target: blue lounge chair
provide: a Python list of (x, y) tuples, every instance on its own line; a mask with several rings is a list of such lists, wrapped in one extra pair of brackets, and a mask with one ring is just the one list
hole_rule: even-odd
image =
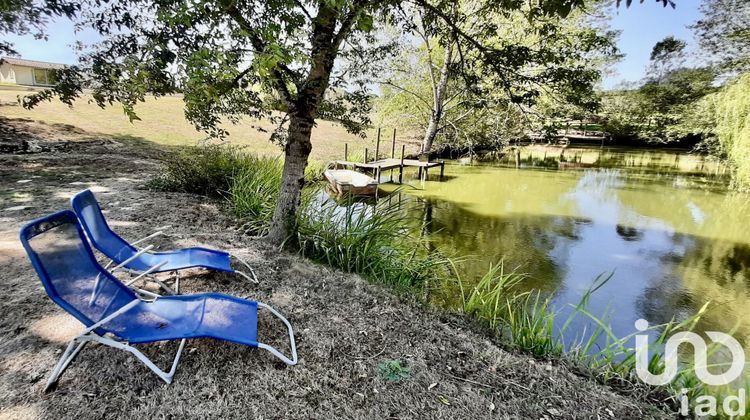
[[(71, 201), (72, 207), (93, 246), (117, 264), (112, 270), (123, 268), (139, 274), (147, 274), (165, 272), (177, 272), (183, 269), (198, 267), (214, 270), (237, 273), (248, 280), (257, 283), (257, 277), (251, 267), (243, 260), (226, 252), (196, 247), (164, 252), (150, 252), (153, 247), (149, 246), (139, 249), (135, 245), (162, 234), (161, 230), (137, 241), (130, 243), (115, 233), (109, 226), (93, 193), (89, 190), (85, 190), (72, 197)], [(232, 268), (230, 258), (235, 259), (248, 269), (250, 276), (239, 270)], [(179, 287), (179, 277), (177, 277), (177, 290)], [(167, 288), (170, 293), (175, 293), (171, 289)]]
[[(127, 287), (97, 262), (74, 213), (67, 210), (59, 212), (29, 223), (20, 232), (21, 241), (50, 298), (57, 304), (85, 325), (85, 330), (71, 341), (49, 378), (45, 390), (52, 389), (63, 372), (88, 342), (93, 341), (130, 352), (167, 383), (171, 383), (186, 340), (192, 338), (213, 338), (265, 349), (290, 366), (298, 363), (293, 330), (290, 322), (268, 305), (223, 294), (215, 293), (169, 296), (163, 296), (147, 291)], [(257, 314), (259, 308), (267, 310), (283, 321), (288, 330), (292, 358), (288, 358), (272, 346), (259, 342), (257, 338)], [(160, 369), (132, 345), (166, 340), (181, 340), (169, 373)]]

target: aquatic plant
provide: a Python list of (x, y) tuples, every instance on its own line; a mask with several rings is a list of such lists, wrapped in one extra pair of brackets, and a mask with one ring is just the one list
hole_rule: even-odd
[[(561, 324), (555, 321), (562, 321), (552, 308), (550, 296), (544, 296), (540, 291), (520, 292), (516, 286), (525, 278), (522, 274), (504, 269), (502, 263), (490, 266), (487, 272), (478, 283), (467, 290), (461, 281), (458, 269), (453, 265), (454, 278), (459, 284), (463, 312), (484, 322), (512, 347), (540, 358), (553, 358), (565, 363), (572, 363), (578, 370), (602, 383), (633, 393), (657, 403), (666, 403), (673, 408), (681, 408), (683, 396), (690, 404), (690, 411), (694, 412), (695, 404), (703, 396), (709, 396), (720, 401), (750, 388), (750, 380), (746, 380), (741, 386), (705, 386), (695, 374), (695, 361), (683, 361), (671, 383), (656, 387), (647, 385), (637, 377), (634, 342), (636, 334), (645, 333), (638, 331), (624, 337), (617, 337), (608, 323), (606, 313), (597, 316), (588, 311), (587, 306), (592, 295), (610, 280), (611, 275), (599, 275), (576, 305), (569, 305), (571, 311)], [(656, 336), (649, 344), (648, 370), (653, 373), (663, 372), (666, 366), (662, 351), (667, 340), (676, 333), (682, 331), (692, 331), (708, 310), (708, 302), (694, 314), (681, 321), (673, 320), (662, 324), (649, 326), (648, 330)], [(576, 318), (588, 320), (593, 327), (588, 331), (569, 331)], [(728, 418), (720, 404), (717, 408), (717, 417)], [(718, 343), (712, 343), (709, 347), (709, 356), (719, 348)]]
[(282, 171), (281, 162), (277, 159), (249, 156), (245, 158), (252, 162), (233, 176), (227, 197), (231, 211), (243, 224), (243, 230), (248, 233), (259, 235), (267, 233), (272, 218), (280, 187)]
[(368, 278), (393, 285), (412, 287), (421, 287), (431, 278), (438, 276), (445, 270), (447, 260), (435, 253), (431, 253), (417, 240), (413, 237), (405, 225), (405, 214), (394, 205), (385, 203), (373, 205), (356, 203), (350, 199), (343, 206), (333, 202), (306, 204), (300, 214), (298, 220), (297, 244), (302, 255), (348, 272), (356, 272)]
[[(606, 384), (637, 393), (657, 403), (667, 401), (676, 406), (682, 388), (689, 389), (687, 397), (692, 401), (702, 395), (711, 395), (719, 398), (737, 393), (737, 388), (704, 386), (696, 377), (694, 366), (683, 364), (673, 382), (665, 387), (647, 387), (635, 375), (635, 350), (630, 344), (635, 334), (624, 337), (615, 336), (607, 321), (607, 313), (596, 316), (586, 309), (591, 295), (606, 284), (612, 276), (600, 275), (560, 325), (550, 297), (539, 291), (521, 291), (518, 286), (526, 277), (516, 270), (506, 270), (502, 262), (492, 265), (477, 283), (467, 289), (461, 276), (460, 261), (446, 258), (426, 247), (424, 241), (414, 236), (407, 213), (397, 205), (357, 203), (351, 199), (338, 203), (315, 200), (317, 189), (313, 187), (305, 190), (302, 209), (297, 220), (298, 232), (294, 242), (302, 255), (372, 280), (396, 286), (405, 290), (423, 290), (431, 282), (456, 282), (460, 292), (460, 311), (484, 323), (503, 338), (509, 346), (539, 358), (556, 358), (562, 362), (575, 364), (580, 371)], [(247, 233), (260, 234), (266, 232), (278, 194), (281, 171), (280, 160), (246, 154), (237, 148), (224, 146), (203, 146), (188, 149), (168, 159), (162, 174), (149, 185), (156, 188), (225, 197), (228, 209), (242, 222)], [(649, 327), (660, 333), (651, 344), (650, 372), (661, 372), (664, 368), (664, 361), (659, 350), (673, 333), (692, 329), (706, 310), (706, 305), (693, 316), (680, 322), (674, 321)], [(397, 361), (385, 361), (377, 367), (385, 378), (408, 377), (409, 371)], [(570, 331), (575, 318), (586, 318), (593, 327), (590, 331)], [(309, 178), (323, 170), (317, 166), (308, 170)]]

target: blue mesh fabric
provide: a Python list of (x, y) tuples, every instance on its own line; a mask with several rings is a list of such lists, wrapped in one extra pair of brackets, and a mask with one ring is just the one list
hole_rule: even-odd
[[(93, 194), (90, 190), (85, 190), (73, 197), (72, 202), (73, 208), (84, 227), (91, 241), (97, 249), (118, 263), (127, 259), (137, 252), (137, 249), (115, 233), (110, 229)], [(145, 268), (132, 268), (138, 270), (142, 270)]]
[[(65, 211), (32, 222), (21, 230), (21, 240), (49, 296), (59, 305), (89, 327), (137, 298), (133, 292), (98, 264), (83, 234), (74, 213)], [(257, 347), (257, 306), (255, 302), (217, 293), (191, 295), (162, 297), (154, 302), (139, 301), (137, 305), (104, 324), (96, 332), (100, 334), (109, 332), (132, 343), (140, 343), (175, 339), (205, 337), (226, 340)]]
[[(93, 194), (89, 189), (75, 195), (71, 200), (72, 206), (95, 248), (119, 264), (137, 253), (137, 249), (118, 235), (109, 227)], [(144, 271), (158, 264), (164, 263), (156, 272), (165, 272), (194, 267), (201, 267), (216, 270), (232, 272), (229, 254), (224, 252), (202, 248), (189, 248), (175, 251), (143, 254), (127, 264), (127, 268), (138, 271)]]
[(106, 329), (132, 343), (140, 343), (185, 338), (215, 338), (253, 346), (257, 346), (257, 303), (217, 293), (206, 294), (163, 297), (152, 303), (144, 302), (104, 325)]
[(51, 298), (66, 309), (87, 326), (92, 325), (136, 298), (132, 291), (100, 268), (87, 245), (82, 240), (82, 235), (73, 212), (62, 212), (27, 226), (22, 232), (22, 240), (31, 260)]

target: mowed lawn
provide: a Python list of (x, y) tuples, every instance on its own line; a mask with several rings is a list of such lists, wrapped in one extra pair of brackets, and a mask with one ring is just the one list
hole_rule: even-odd
[[(161, 145), (193, 145), (206, 138), (206, 134), (196, 130), (184, 117), (182, 96), (151, 98), (135, 108), (140, 119), (131, 123), (118, 104), (102, 109), (92, 102), (89, 95), (82, 96), (71, 108), (57, 101), (42, 104), (32, 110), (26, 110), (18, 104), (18, 96), (32, 93), (27, 90), (15, 89), (0, 90), (0, 116), (11, 118), (26, 118), (49, 124), (66, 124), (82, 130), (91, 136), (102, 135), (117, 137), (134, 137), (147, 140)], [(333, 159), (343, 159), (345, 142), (349, 145), (350, 156), (362, 157), (366, 146), (372, 158), (375, 147), (376, 129), (368, 130), (366, 139), (350, 134), (340, 125), (325, 121), (319, 121), (312, 134), (312, 159), (323, 162)], [(231, 133), (225, 142), (235, 145), (246, 146), (249, 151), (272, 156), (282, 155), (282, 149), (268, 140), (275, 126), (268, 121), (247, 119), (236, 125), (228, 124), (224, 127)], [(383, 127), (382, 131), (381, 156), (391, 152), (392, 127)], [(400, 152), (400, 145), (408, 139), (401, 135), (397, 140), (397, 156)], [(413, 140), (406, 150), (415, 151), (416, 147)]]

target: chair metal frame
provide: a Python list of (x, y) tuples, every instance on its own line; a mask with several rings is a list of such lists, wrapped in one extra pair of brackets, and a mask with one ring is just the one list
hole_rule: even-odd
[[(60, 377), (88, 342), (96, 342), (114, 348), (127, 351), (132, 354), (167, 384), (171, 384), (182, 354), (187, 339), (181, 339), (177, 352), (168, 372), (161, 369), (140, 351), (124, 340), (119, 339), (111, 334), (99, 335), (94, 331), (98, 328), (134, 307), (142, 301), (151, 302), (159, 299), (161, 295), (135, 288), (136, 293), (152, 298), (151, 300), (135, 299), (121, 308), (87, 328), (81, 333), (70, 341), (66, 349), (48, 378), (44, 391), (49, 392), (55, 388)], [(297, 364), (298, 358), (293, 328), (288, 320), (271, 306), (261, 302), (256, 302), (257, 306), (267, 310), (282, 321), (288, 330), (291, 352), (291, 359), (272, 346), (258, 341), (257, 347), (268, 351), (287, 365), (293, 366)]]

